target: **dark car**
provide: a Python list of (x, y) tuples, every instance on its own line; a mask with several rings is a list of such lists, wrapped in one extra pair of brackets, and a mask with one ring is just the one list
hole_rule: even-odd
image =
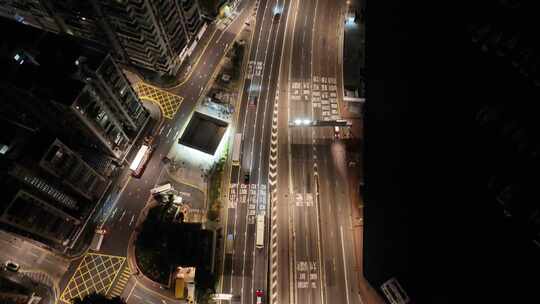
[(281, 15), (280, 13), (275, 13), (274, 16), (274, 23), (278, 23), (280, 19)]
[(247, 184), (249, 183), (250, 176), (248, 173), (244, 175), (244, 183)]
[(252, 106), (256, 106), (258, 99), (258, 97), (256, 96), (250, 96), (249, 101), (249, 105)]

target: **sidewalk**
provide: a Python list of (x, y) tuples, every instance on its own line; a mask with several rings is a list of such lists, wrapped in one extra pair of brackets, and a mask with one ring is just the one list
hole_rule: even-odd
[[(176, 182), (185, 184), (201, 190), (206, 194), (207, 182), (205, 175), (208, 169), (202, 163), (191, 160), (184, 156), (186, 151), (179, 151), (181, 150), (188, 149), (179, 145), (175, 145), (171, 151), (166, 155), (172, 162), (166, 166), (166, 172), (168, 176)], [(185, 153), (177, 153), (179, 152), (183, 152)]]
[(381, 297), (365, 279), (363, 275), (363, 207), (364, 205), (362, 196), (360, 192), (360, 187), (361, 177), (359, 169), (361, 169), (358, 163), (348, 169), (349, 175), (349, 183), (351, 207), (351, 215), (355, 256), (355, 266), (353, 270), (358, 277), (359, 283), (359, 291), (362, 299), (365, 301), (364, 304), (381, 304), (385, 303)]

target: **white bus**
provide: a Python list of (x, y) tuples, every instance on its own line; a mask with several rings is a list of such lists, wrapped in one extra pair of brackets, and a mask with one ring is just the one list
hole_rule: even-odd
[(173, 188), (170, 183), (165, 184), (160, 186), (158, 186), (150, 190), (151, 194), (157, 194), (170, 191), (174, 189)]
[(256, 247), (260, 249), (264, 247), (264, 237), (265, 223), (265, 219), (264, 215), (263, 215), (258, 214), (256, 218)]
[(135, 177), (140, 177), (142, 174), (144, 170), (152, 152), (152, 148), (150, 146), (146, 145), (142, 145), (135, 157), (130, 166), (130, 168), (132, 171), (132, 176)]
[(97, 252), (100, 250), (106, 231), (105, 229), (97, 229), (96, 228), (95, 233), (90, 246), (90, 249)]
[(242, 141), (242, 133), (238, 133), (235, 135), (233, 147), (232, 162), (233, 165), (239, 165), (241, 149)]

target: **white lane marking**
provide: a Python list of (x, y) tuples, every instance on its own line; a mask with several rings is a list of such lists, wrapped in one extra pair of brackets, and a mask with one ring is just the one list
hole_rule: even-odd
[(35, 257), (39, 257), (40, 256), (36, 253), (32, 251), (30, 251), (29, 254)]
[(142, 298), (138, 295), (134, 294), (133, 297), (135, 297), (139, 299), (140, 299)]
[(118, 221), (121, 221), (123, 218), (126, 212), (126, 210), (124, 210)]
[(132, 217), (130, 221), (129, 226), (131, 226), (134, 220), (135, 216), (136, 215), (132, 215)]
[(174, 136), (173, 138), (175, 138), (179, 135), (180, 131), (177, 131)]
[(111, 218), (115, 218), (114, 217), (118, 209), (117, 208), (116, 206), (113, 210), (113, 211), (110, 216)]
[[(242, 259), (242, 281), (241, 285), (242, 295), (245, 284), (245, 275), (244, 277), (246, 262), (247, 236), (244, 241), (244, 253)], [(253, 167), (254, 155), (253, 151), (254, 151), (255, 136), (253, 136), (251, 140), (251, 148), (249, 154), (250, 158), (249, 168), (249, 172), (251, 172)], [(257, 55), (259, 54), (259, 48), (261, 40), (261, 35), (259, 34), (256, 46), (254, 59), (257, 59)], [(265, 14), (268, 8), (270, 1), (268, 1), (262, 13), (262, 18), (261, 22), (264, 24)], [(258, 111), (260, 104), (258, 101), (255, 110), (255, 121), (257, 121)], [(265, 66), (263, 66), (263, 70), (261, 74), (261, 78), (258, 83), (261, 84), (264, 77), (264, 72)], [(268, 48), (268, 43), (264, 52), (264, 62), (266, 62), (266, 56)], [(246, 128), (247, 119), (244, 118), (243, 130), (247, 129)], [(272, 33), (273, 22), (270, 27), (269, 33)], [(247, 230), (248, 224), (246, 224), (245, 228), (245, 232), (247, 235)], [(257, 98), (260, 99), (260, 90), (257, 94)], [(244, 303), (244, 297), (241, 297), (241, 303)], [(249, 91), (248, 95), (248, 99), (252, 95)], [(249, 283), (251, 283), (251, 288), (253, 288), (253, 280)], [(256, 202), (258, 199), (258, 190), (256, 196)], [(271, 35), (268, 35), (267, 43), (269, 40)], [(249, 303), (252, 303), (253, 299), (249, 299)], [(253, 246), (253, 252), (257, 249)], [(246, 117), (247, 117), (247, 112), (245, 113)], [(269, 73), (269, 77), (271, 76)]]
[(162, 132), (165, 127), (165, 125), (163, 125), (160, 130), (158, 134), (161, 135)]
[(346, 263), (345, 251), (344, 246), (343, 233), (343, 229), (342, 225), (340, 225), (341, 243), (342, 250), (343, 264), (344, 273), (345, 279), (346, 295), (347, 303), (349, 303), (349, 298), (348, 279)]
[(169, 134), (170, 134), (171, 130), (171, 129), (172, 128), (169, 128), (167, 133), (166, 136), (167, 138)]

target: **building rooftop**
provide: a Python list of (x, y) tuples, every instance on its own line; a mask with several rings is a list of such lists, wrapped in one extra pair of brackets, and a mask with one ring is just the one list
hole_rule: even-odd
[(0, 78), (3, 82), (7, 82), (21, 89), (31, 91), (35, 95), (54, 100), (66, 104), (71, 104), (84, 86), (83, 82), (77, 79), (77, 72), (79, 68), (76, 63), (80, 56), (84, 56), (88, 67), (95, 70), (107, 55), (82, 45), (76, 40), (67, 36), (61, 36), (41, 31), (8, 19), (0, 18), (0, 28), (11, 35), (5, 35), (0, 43), (0, 68), (3, 72)]

